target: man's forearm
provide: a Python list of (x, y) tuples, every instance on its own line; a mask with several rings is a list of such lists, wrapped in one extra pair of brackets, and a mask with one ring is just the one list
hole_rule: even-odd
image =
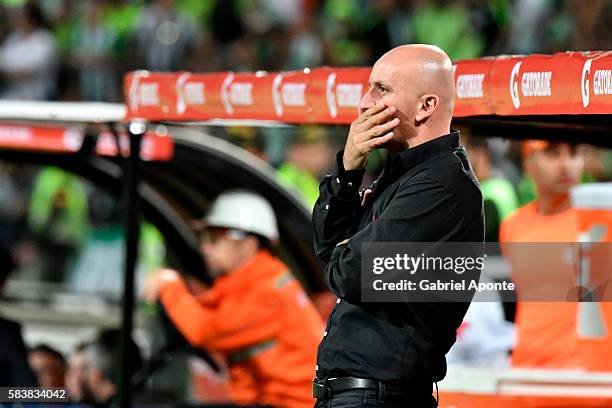
[(345, 171), (342, 167), (342, 150), (338, 154), (334, 172), (324, 178), (320, 185), (320, 194), (313, 211), (314, 245), (316, 254), (322, 261), (327, 262), (334, 247), (341, 241), (347, 238), (351, 231), (355, 228), (359, 215), (360, 203), (359, 190), (365, 170)]

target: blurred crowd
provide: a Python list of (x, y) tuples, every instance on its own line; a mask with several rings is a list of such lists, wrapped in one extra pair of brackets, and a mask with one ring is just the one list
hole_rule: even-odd
[(336, 66), (368, 66), (390, 48), (405, 43), (428, 43), (438, 45), (455, 60), (510, 53), (552, 53), (560, 51), (610, 49), (612, 4), (605, 0), (592, 0), (587, 3), (576, 0), (223, 0), (0, 0), (0, 99), (122, 101), (121, 79), (126, 72), (138, 69), (161, 71), (189, 70), (199, 72), (221, 71), (288, 70), (325, 65)]
[[(0, 162), (0, 246), (7, 248), (15, 261), (18, 272), (14, 277), (20, 281), (45, 283), (39, 294), (50, 294), (48, 290), (94, 292), (114, 303), (121, 297), (124, 234), (121, 219), (121, 203), (107, 192), (74, 174), (58, 168)], [(160, 232), (149, 223), (143, 223), (141, 230), (141, 249), (139, 267), (139, 276), (144, 278), (144, 272), (158, 268), (165, 260), (164, 242)]]

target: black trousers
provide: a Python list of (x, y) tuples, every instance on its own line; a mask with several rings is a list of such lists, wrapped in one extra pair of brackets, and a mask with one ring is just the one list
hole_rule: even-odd
[(407, 392), (399, 388), (381, 385), (380, 390), (368, 389), (356, 389), (343, 391), (335, 393), (327, 400), (317, 400), (314, 408), (418, 408), (433, 408), (437, 407), (437, 402), (431, 393), (431, 390), (423, 390), (423, 392)]

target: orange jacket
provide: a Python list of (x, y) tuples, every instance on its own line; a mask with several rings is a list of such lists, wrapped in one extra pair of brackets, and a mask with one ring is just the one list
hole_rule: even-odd
[(233, 401), (246, 404), (267, 404), (277, 407), (312, 407), (312, 380), (315, 370), (317, 348), (323, 332), (322, 319), (296, 279), (291, 275), (287, 266), (263, 249), (250, 261), (228, 274), (217, 279), (210, 290), (196, 296), (190, 293), (185, 283), (181, 280), (168, 283), (161, 288), (160, 298), (172, 321), (192, 345), (220, 353), (228, 360), (230, 378), (230, 394)]
[[(545, 369), (570, 368), (581, 368), (580, 346), (576, 332), (577, 302), (545, 301), (522, 301), (520, 280), (517, 284), (518, 296), (516, 323), (517, 342), (513, 351), (511, 361), (513, 366)], [(553, 283), (548, 276), (544, 281), (538, 278), (544, 271), (553, 271), (559, 275), (558, 281), (570, 279), (569, 291), (574, 281), (567, 277), (569, 265), (565, 268), (559, 265), (550, 265), (542, 266), (537, 262), (550, 262), (537, 260), (532, 253), (526, 253), (531, 249), (545, 253), (545, 244), (538, 247), (538, 243), (570, 243), (576, 241), (579, 233), (577, 213), (572, 208), (555, 215), (540, 215), (537, 211), (537, 202), (533, 202), (519, 209), (502, 223), (499, 241), (512, 269), (513, 280), (534, 278), (536, 283), (530, 283), (529, 287), (539, 284), (549, 286)], [(519, 243), (513, 248), (511, 243)]]

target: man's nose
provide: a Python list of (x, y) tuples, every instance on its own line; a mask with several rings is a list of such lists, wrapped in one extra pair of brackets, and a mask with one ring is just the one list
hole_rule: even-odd
[(376, 100), (371, 96), (371, 92), (369, 90), (362, 98), (359, 105), (359, 112), (360, 114), (364, 112), (366, 110), (372, 107), (376, 104)]

